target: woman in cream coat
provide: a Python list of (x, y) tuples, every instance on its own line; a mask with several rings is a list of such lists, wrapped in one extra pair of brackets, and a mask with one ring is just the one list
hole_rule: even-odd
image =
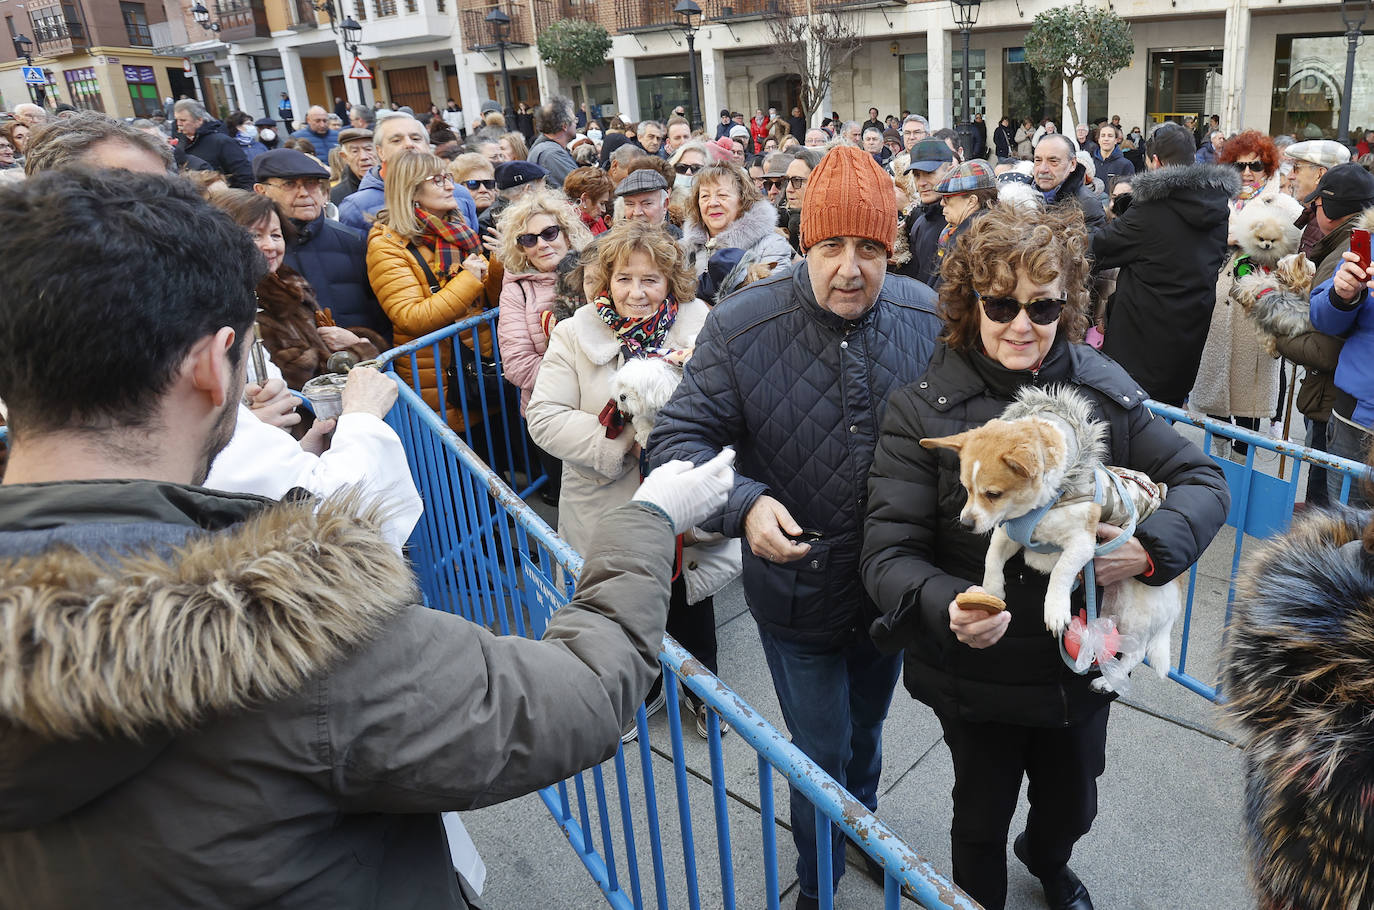
[[(695, 282), (678, 244), (660, 227), (622, 220), (598, 239), (596, 260), (609, 294), (594, 299), (555, 326), (525, 414), (535, 444), (564, 462), (557, 531), (579, 552), (585, 551), (601, 518), (631, 498), (640, 482), (640, 449), (628, 419), (616, 432), (610, 380), (629, 357), (660, 358), (673, 365), (673, 380), (677, 381), (709, 310), (705, 303), (694, 298)], [(719, 539), (706, 544), (685, 540), (683, 577), (674, 582), (667, 631), (713, 671), (717, 668), (713, 604), (710, 597), (740, 571), (739, 540)], [(696, 704), (699, 733), (705, 734), (705, 710)]]

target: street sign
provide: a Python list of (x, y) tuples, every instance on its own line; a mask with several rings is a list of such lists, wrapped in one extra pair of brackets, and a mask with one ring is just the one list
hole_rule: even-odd
[(186, 57), (182, 57), (182, 67), (184, 76), (191, 77), (194, 75), (194, 70), (193, 65), (190, 59)]
[(373, 78), (370, 71), (359, 57), (355, 56), (352, 65), (348, 74), (348, 78), (359, 80), (370, 80)]
[(23, 79), (26, 84), (33, 85), (47, 85), (47, 79), (42, 68), (37, 66), (22, 66)]

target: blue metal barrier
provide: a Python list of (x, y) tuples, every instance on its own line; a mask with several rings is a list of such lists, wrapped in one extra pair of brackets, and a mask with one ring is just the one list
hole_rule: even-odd
[[(518, 409), (519, 389), (504, 380), (499, 351), (495, 341), (499, 307), (478, 314), (385, 352), (378, 359), (378, 368), (394, 372), (399, 362), (409, 366), (410, 388), (437, 401), (436, 413), (455, 412), (461, 422), (455, 421), (465, 443), (524, 498), (548, 482)], [(436, 367), (434, 384), (422, 384), (418, 354), (427, 351)], [(490, 358), (474, 355), (485, 341), (491, 351)], [(473, 366), (486, 360), (487, 368), (466, 370), (462, 364)], [(439, 364), (456, 365), (447, 372)]]
[[(1174, 407), (1151, 401), (1146, 404), (1153, 413), (1173, 423), (1185, 423), (1204, 431), (1204, 451), (1210, 452), (1214, 438), (1244, 443), (1247, 450), (1244, 464), (1213, 456), (1226, 477), (1231, 494), (1231, 506), (1226, 523), (1235, 529), (1232, 558), (1222, 634), (1230, 622), (1239, 572), (1247, 537), (1263, 538), (1286, 531), (1293, 517), (1302, 463), (1342, 475), (1341, 503), (1348, 501), (1352, 484), (1371, 476), (1370, 468), (1366, 465), (1224, 423)], [(1215, 686), (1203, 682), (1187, 671), (1188, 653), (1194, 615), (1194, 600), (1197, 588), (1198, 564), (1189, 570), (1187, 597), (1183, 614), (1182, 642), (1177, 663), (1169, 672), (1170, 678), (1196, 693), (1218, 703), (1224, 702), (1224, 697)], [(1290, 476), (1274, 476), (1256, 468), (1256, 455), (1262, 451), (1276, 452), (1282, 460), (1293, 462)]]
[[(669, 907), (670, 800), (676, 800), (677, 842), (681, 844), (682, 882), (673, 869), (673, 894), (694, 910), (702, 906), (735, 907), (737, 891), (746, 885), (735, 876), (734, 854), (739, 832), (729, 819), (728, 808), (744, 799), (726, 789), (720, 722), (728, 723), (756, 755), (764, 905), (776, 910), (780, 899), (774, 794), (774, 773), (780, 774), (815, 807), (818, 832), (833, 824), (885, 869), (884, 907), (897, 910), (904, 891), (925, 908), (977, 908), (973, 902), (739, 697), (668, 637), (660, 654), (669, 718), (672, 788), (655, 781), (666, 756), (655, 759), (643, 706), (637, 712), (638, 742), (628, 750), (620, 748), (613, 759), (538, 794), (613, 908)], [(539, 636), (553, 610), (567, 600), (582, 560), (399, 376), (400, 400), (387, 419), (401, 437), (427, 510), (409, 543), (427, 605), (457, 613), (499, 632)], [(698, 774), (688, 772), (677, 694), (683, 684), (708, 704), (711, 818), (695, 818), (689, 794)], [(709, 876), (697, 862), (698, 850), (709, 851), (712, 830), (720, 877)], [(821, 869), (829, 868), (830, 837), (817, 837)], [(833, 907), (828, 876), (822, 876), (821, 908)]]

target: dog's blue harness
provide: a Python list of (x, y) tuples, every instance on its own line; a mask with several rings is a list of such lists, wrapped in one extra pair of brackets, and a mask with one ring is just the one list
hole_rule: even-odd
[[(1094, 550), (1094, 558), (1111, 553), (1133, 536), (1138, 521), (1138, 511), (1122, 477), (1100, 465), (1094, 467), (1094, 489), (1092, 501), (1100, 506), (1106, 503), (1106, 484), (1111, 483), (1115, 492), (1127, 510), (1126, 520), (1121, 528), (1121, 533), (1114, 538), (1097, 544)], [(1063, 548), (1051, 543), (1033, 541), (1034, 531), (1043, 517), (1063, 499), (1064, 491), (1060, 490), (1054, 498), (1040, 507), (1001, 524), (1010, 539), (1030, 551), (1041, 554), (1059, 553)], [(1096, 596), (1095, 573), (1092, 559), (1083, 567), (1083, 578), (1087, 619), (1089, 623), (1098, 618)], [(1059, 644), (1061, 655), (1066, 665), (1077, 672), (1075, 662), (1068, 654), (1061, 637)]]

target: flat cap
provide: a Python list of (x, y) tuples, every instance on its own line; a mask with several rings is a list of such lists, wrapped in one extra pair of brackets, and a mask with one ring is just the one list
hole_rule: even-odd
[(269, 178), (318, 177), (327, 179), (331, 176), (329, 170), (317, 160), (297, 150), (285, 148), (270, 150), (257, 156), (253, 161), (254, 180), (260, 183)]
[(500, 104), (493, 100), (489, 100), (482, 103), (480, 107), (480, 113), (501, 112), (502, 109)]
[(365, 128), (350, 128), (340, 131), (337, 142), (341, 145), (354, 141), (361, 140), (373, 141), (373, 131)]
[(935, 192), (940, 195), (958, 195), (984, 189), (996, 189), (996, 182), (992, 169), (987, 162), (980, 159), (974, 159), (963, 163), (948, 172), (945, 178), (935, 187)]
[(260, 128), (276, 128), (277, 122), (274, 118), (264, 116), (257, 119), (253, 122), (253, 126)]
[(928, 172), (936, 171), (943, 165), (953, 161), (955, 156), (947, 143), (939, 139), (925, 139), (917, 142), (910, 150), (910, 160), (907, 171), (918, 170)]
[(501, 163), (495, 167), (494, 175), (498, 189), (505, 190), (528, 185), (544, 179), (548, 174), (547, 170), (540, 166), (531, 162), (523, 160), (515, 160)]
[(632, 172), (620, 181), (615, 190), (615, 196), (620, 197), (658, 190), (668, 190), (668, 185), (665, 179), (658, 171), (651, 168), (642, 168)]
[(1308, 140), (1291, 144), (1282, 150), (1284, 156), (1326, 168), (1330, 168), (1349, 162), (1351, 156), (1348, 148), (1335, 140)]

